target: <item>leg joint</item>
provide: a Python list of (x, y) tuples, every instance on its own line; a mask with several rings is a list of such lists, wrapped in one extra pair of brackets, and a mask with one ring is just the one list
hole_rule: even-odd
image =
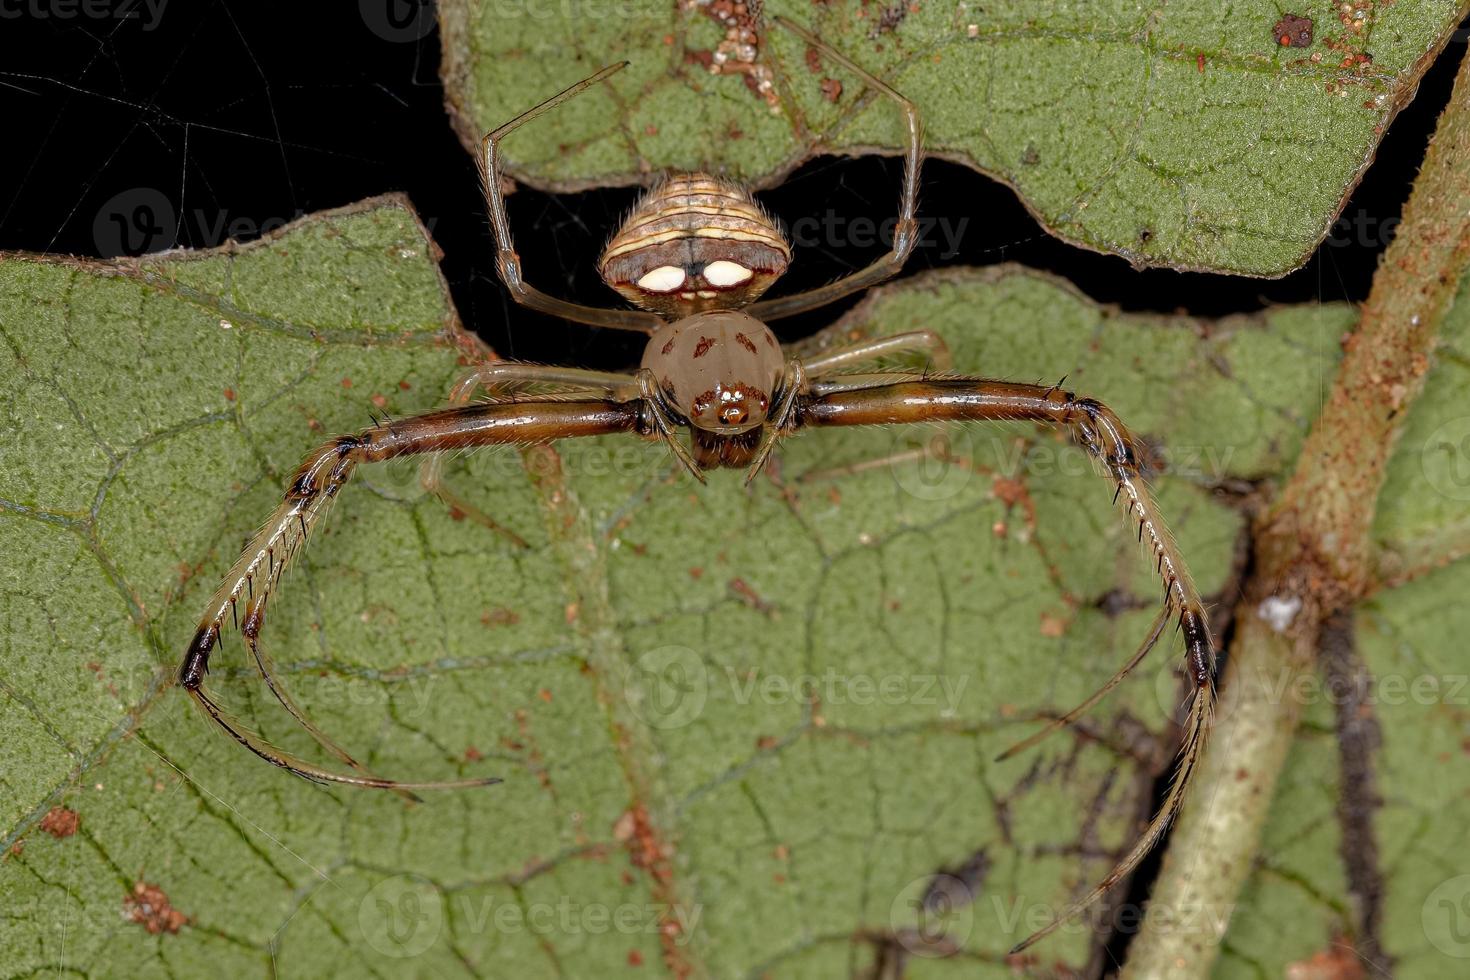
[(1086, 421), (1080, 426), (1086, 442), (1106, 463), (1134, 473), (1140, 464), (1132, 437), (1113, 412), (1094, 398), (1076, 398), (1067, 391), (1068, 402), (1085, 413)]

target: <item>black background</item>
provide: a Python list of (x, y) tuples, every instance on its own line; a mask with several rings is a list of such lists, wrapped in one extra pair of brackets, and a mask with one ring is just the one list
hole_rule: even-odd
[[(414, 0), (273, 2), (169, 0), (155, 19), (143, 4), (115, 0), (0, 0), (0, 248), (97, 256), (167, 247), (217, 245), (227, 237), (249, 239), (296, 216), (391, 191), (406, 191), (445, 252), (444, 269), (463, 320), (505, 356), (545, 362), (624, 368), (639, 357), (639, 337), (562, 323), (515, 308), (494, 276), (491, 241), (475, 168), (447, 122), (438, 76), (439, 42), (429, 7), (416, 23)], [(1046, 236), (1006, 187), (961, 166), (930, 160), (924, 170), (921, 206), (954, 222), (969, 219), (958, 255), (945, 257), (941, 246), (917, 252), (908, 269), (1015, 261), (1061, 274), (1097, 299), (1132, 309), (1212, 315), (1250, 311), (1272, 302), (1362, 300), (1448, 93), (1463, 45), (1454, 42), (1422, 82), (1417, 99), (1397, 118), (1335, 232), (1305, 268), (1279, 281), (1132, 269), (1124, 260), (1073, 247)], [(599, 303), (618, 302), (592, 271), (599, 248), (637, 194), (627, 188), (560, 196), (524, 189), (511, 197), (511, 217), (529, 276), (550, 291)], [(900, 168), (897, 160), (819, 158), (761, 199), (788, 223), (806, 216), (887, 219), (896, 206)], [(806, 247), (779, 291), (826, 281), (882, 251)], [(830, 310), (780, 323), (783, 340), (810, 333), (837, 315)], [(117, 214), (135, 222), (126, 242)]]

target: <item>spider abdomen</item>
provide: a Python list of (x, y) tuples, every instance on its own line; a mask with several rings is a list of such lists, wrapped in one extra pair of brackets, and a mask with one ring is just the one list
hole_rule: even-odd
[(790, 247), (773, 219), (766, 214), (743, 187), (702, 173), (683, 173), (668, 178), (645, 194), (604, 250), (598, 267), (606, 283), (636, 304), (674, 317), (711, 309), (736, 309), (755, 300), (786, 270), (791, 258)]

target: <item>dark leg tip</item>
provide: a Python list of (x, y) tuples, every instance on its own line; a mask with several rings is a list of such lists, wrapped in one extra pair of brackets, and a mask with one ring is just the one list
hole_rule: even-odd
[(198, 690), (202, 685), (207, 672), (208, 658), (217, 637), (216, 628), (211, 625), (200, 628), (192, 641), (180, 668), (179, 681), (184, 688), (191, 691)]

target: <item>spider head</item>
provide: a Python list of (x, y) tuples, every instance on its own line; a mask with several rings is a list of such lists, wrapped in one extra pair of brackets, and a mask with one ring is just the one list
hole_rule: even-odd
[(792, 251), (774, 220), (759, 207), (743, 187), (698, 173), (674, 175), (647, 193), (607, 245), (599, 262), (599, 272), (606, 283), (636, 305), (668, 316), (681, 317), (707, 310), (736, 310), (756, 300), (787, 269)]
[(741, 311), (712, 311), (693, 315), (665, 325), (651, 336), (641, 366), (650, 371), (670, 404), (695, 428), (723, 436), (741, 435), (761, 426), (766, 420), (783, 367), (783, 357), (779, 344), (767, 326)]

